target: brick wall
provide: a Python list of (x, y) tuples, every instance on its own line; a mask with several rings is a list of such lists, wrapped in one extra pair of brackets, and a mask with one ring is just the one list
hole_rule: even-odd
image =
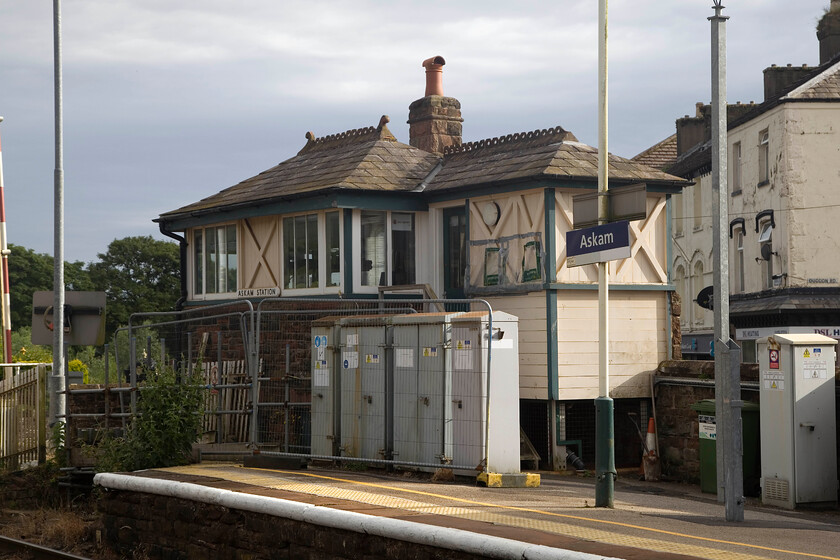
[[(666, 361), (659, 365), (656, 375), (665, 379), (658, 383), (655, 390), (655, 403), (657, 423), (657, 433), (663, 472), (671, 480), (694, 483), (699, 482), (699, 452), (698, 413), (691, 408), (692, 404), (704, 399), (714, 399), (714, 386), (702, 387), (669, 384), (667, 378), (703, 380), (714, 382), (714, 361)], [(741, 375), (742, 381), (756, 381), (758, 374), (757, 364), (742, 364)], [(759, 391), (742, 391), (742, 399), (751, 402), (759, 402)]]
[(380, 559), (405, 559), (418, 560), (433, 559), (472, 560), (478, 556), (370, 535), (324, 527), (272, 516), (230, 509), (214, 505), (148, 494), (122, 491), (102, 492), (98, 505), (102, 515), (104, 543), (125, 557), (144, 554), (150, 558), (172, 560), (200, 558), (211, 560), (289, 559), (326, 560), (351, 559), (369, 560)]

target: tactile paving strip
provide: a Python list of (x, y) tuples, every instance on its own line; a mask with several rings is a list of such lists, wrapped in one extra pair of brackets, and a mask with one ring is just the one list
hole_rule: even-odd
[[(182, 474), (212, 476), (234, 482), (299, 493), (344, 500), (419, 513), (462, 518), (502, 525), (532, 529), (580, 539), (655, 551), (694, 556), (711, 560), (767, 560), (768, 557), (736, 552), (681, 542), (628, 535), (606, 530), (543, 519), (519, 516), (472, 508), (437, 505), (388, 495), (336, 487), (325, 484), (303, 483), (283, 477), (279, 470), (272, 475), (265, 475), (243, 467), (228, 465), (199, 464), (165, 469)], [(505, 506), (481, 503), (473, 505), (484, 508), (489, 507), (511, 510)], [(547, 516), (558, 516), (550, 512), (528, 509), (529, 513), (543, 514)], [(428, 494), (430, 496), (458, 501), (467, 501), (457, 498)], [(351, 480), (341, 479), (344, 484), (360, 484)], [(803, 557), (830, 558), (801, 553)], [(692, 537), (688, 535), (672, 534), (673, 538)], [(388, 487), (393, 491), (400, 492), (405, 490)], [(423, 492), (411, 491), (422, 496)], [(587, 520), (598, 524), (599, 520)]]

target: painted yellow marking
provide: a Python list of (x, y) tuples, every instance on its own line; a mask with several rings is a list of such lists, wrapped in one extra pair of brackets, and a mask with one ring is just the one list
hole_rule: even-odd
[[(222, 470), (223, 474), (216, 472), (215, 476), (226, 478), (230, 480), (266, 487), (391, 507), (412, 511), (535, 529), (589, 540), (638, 548), (699, 556), (713, 560), (759, 560), (767, 558), (700, 546), (688, 546), (682, 543), (638, 537), (550, 521), (515, 517), (463, 508), (456, 508), (423, 503), (405, 499), (331, 487), (293, 482), (279, 483), (277, 477), (261, 475), (243, 474), (254, 472), (241, 466), (221, 465), (211, 463), (169, 468), (168, 471), (194, 474), (201, 470)], [(502, 505), (465, 499), (428, 492), (298, 471), (287, 471), (272, 469), (258, 469), (290, 476), (300, 476), (431, 497), (477, 506), (530, 513), (621, 527), (688, 539), (827, 560), (840, 560), (840, 558), (723, 540), (669, 531), (614, 521), (596, 519), (529, 508)], [(231, 470), (242, 470), (242, 474)]]

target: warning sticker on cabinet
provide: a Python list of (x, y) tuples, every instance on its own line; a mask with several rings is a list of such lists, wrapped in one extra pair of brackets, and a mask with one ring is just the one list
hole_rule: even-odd
[(762, 385), (764, 389), (783, 391), (784, 389), (784, 374), (775, 372), (764, 371), (762, 374)]
[(343, 364), (342, 364), (344, 369), (354, 369), (358, 368), (358, 352), (344, 352), (342, 356)]
[(438, 348), (436, 347), (424, 347), (422, 351), (423, 358), (424, 357), (437, 357), (438, 355)]
[(365, 360), (366, 363), (371, 364), (379, 364), (380, 362), (380, 358), (379, 354), (367, 354)]
[[(808, 359), (806, 355), (803, 364), (803, 377), (807, 379), (827, 379), (827, 361), (823, 359), (817, 358)], [(808, 353), (806, 349), (806, 354)]]

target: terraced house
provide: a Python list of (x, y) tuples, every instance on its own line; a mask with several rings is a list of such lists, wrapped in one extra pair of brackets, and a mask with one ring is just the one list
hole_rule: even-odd
[[(424, 62), (427, 78), (425, 96), (409, 104), (410, 143), (400, 143), (389, 130), (385, 116), (374, 126), (321, 137), (307, 132), (305, 145), (295, 156), (253, 177), (192, 204), (163, 214), (157, 220), (163, 232), (183, 236), (186, 306), (262, 296), (337, 298), (373, 297), (425, 285), (428, 292), (447, 298), (485, 298), (494, 308), (519, 317), (521, 420), (545, 463), (559, 466), (564, 459), (557, 441), (584, 440), (584, 460), (594, 459), (594, 418), (593, 400), (598, 390), (597, 266), (567, 267), (564, 235), (572, 226), (572, 197), (597, 189), (597, 150), (580, 142), (561, 126), (463, 144), (460, 102), (443, 94), (440, 78), (444, 60), (437, 56)], [(649, 374), (671, 354), (672, 345), (669, 198), (689, 182), (621, 157), (609, 156), (610, 185), (644, 184), (648, 217), (631, 223), (632, 257), (611, 266), (611, 395), (617, 399), (617, 418), (625, 408), (638, 412), (649, 397)], [(617, 424), (617, 441), (628, 428), (625, 456), (619, 443), (616, 460), (638, 466), (638, 438), (632, 425)]]

